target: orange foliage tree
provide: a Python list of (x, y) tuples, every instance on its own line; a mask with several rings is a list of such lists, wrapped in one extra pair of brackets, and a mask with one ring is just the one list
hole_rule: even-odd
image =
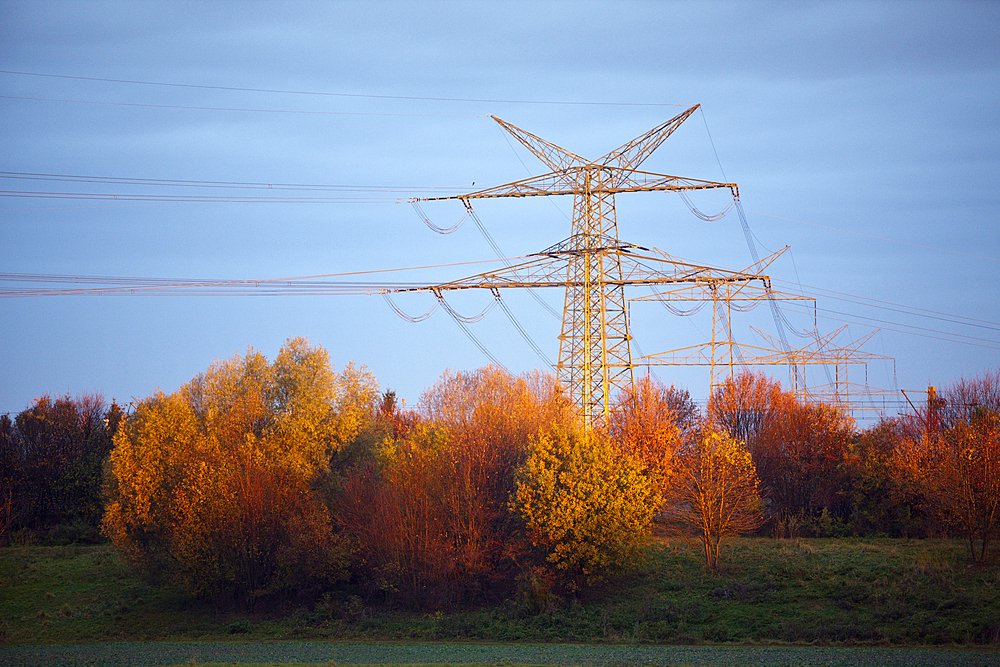
[(752, 449), (779, 417), (793, 409), (795, 404), (794, 396), (782, 390), (779, 383), (760, 373), (745, 373), (729, 378), (713, 392), (708, 405), (706, 417), (717, 429), (723, 430), (736, 440), (743, 442)]
[(115, 437), (106, 489), (108, 500), (102, 530), (132, 563), (166, 573), (195, 593), (219, 598), (234, 597), (250, 606), (260, 597), (310, 582), (328, 581), (343, 575), (346, 556), (332, 529), (329, 513), (310, 485), (326, 471), (331, 451), (340, 446), (341, 416), (333, 410), (341, 390), (324, 351), (299, 338), (287, 342), (272, 365), (255, 351), (215, 364), (172, 395), (159, 394), (141, 402)]
[(102, 467), (111, 449), (112, 438), (123, 416), (122, 410), (114, 401), (109, 407), (99, 394), (83, 394), (74, 398), (67, 396), (54, 399), (44, 396), (33, 401), (32, 405), (11, 419), (5, 415), (0, 418), (0, 509), (12, 529), (46, 530), (60, 524), (75, 524), (98, 536), (95, 529), (102, 514), (101, 481)]
[(900, 485), (900, 479), (895, 468), (897, 453), (903, 437), (899, 419), (889, 419), (881, 421), (860, 433), (850, 443), (844, 464), (844, 481), (843, 496), (850, 506), (850, 525), (853, 533), (864, 535), (879, 534), (904, 538), (926, 536), (931, 528), (923, 497)]
[(666, 487), (666, 493), (662, 511), (667, 521), (685, 530), (693, 530), (698, 536), (706, 566), (716, 570), (719, 566), (719, 553), (722, 538), (753, 531), (763, 523), (763, 506), (759, 492), (759, 482), (751, 455), (741, 442), (722, 432), (707, 430), (686, 443), (675, 455), (670, 483)]
[(968, 420), (959, 421), (945, 433), (944, 440), (946, 447), (941, 473), (944, 479), (940, 489), (941, 500), (967, 539), (973, 560), (983, 561), (986, 557), (990, 542), (995, 536), (1000, 525), (1000, 414), (986, 407), (971, 413)]
[[(782, 391), (780, 384), (761, 374), (744, 374), (728, 380), (712, 395), (708, 409), (709, 422), (735, 439), (744, 442), (751, 454), (768, 503), (768, 514), (779, 524), (787, 526), (804, 520), (813, 523), (821, 516), (832, 522), (832, 517), (842, 518), (849, 513), (841, 493), (844, 483), (843, 463), (854, 435), (854, 423), (848, 415), (835, 407), (821, 404), (802, 404), (790, 393)], [(825, 530), (816, 524), (815, 531)]]
[(927, 413), (918, 416), (923, 426), (922, 432), (903, 438), (896, 450), (894, 464), (898, 482), (913, 497), (923, 497), (941, 526), (956, 529), (967, 540), (973, 561), (985, 559), (991, 542), (1000, 528), (1000, 413), (993, 407), (1000, 403), (1000, 375), (988, 372), (983, 377), (959, 382), (942, 393), (942, 398), (929, 402)]
[(672, 457), (681, 445), (682, 439), (689, 436), (695, 427), (698, 417), (697, 409), (687, 392), (656, 383), (647, 375), (635, 383), (635, 389), (624, 391), (613, 406), (609, 422), (606, 426), (607, 436), (619, 451), (629, 454), (642, 463), (644, 472), (657, 488), (668, 481)]

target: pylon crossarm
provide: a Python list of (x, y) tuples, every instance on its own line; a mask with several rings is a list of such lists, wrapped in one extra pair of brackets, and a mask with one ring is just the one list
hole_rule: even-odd
[(732, 282), (746, 282), (758, 277), (754, 275), (741, 272), (736, 272), (683, 262), (664, 253), (655, 251), (647, 253), (631, 252), (621, 254), (622, 279), (632, 284), (643, 284), (647, 282), (644, 278), (653, 278), (666, 275), (673, 277), (671, 281), (650, 280), (648, 284), (655, 284), (659, 282), (686, 282), (702, 284)]
[[(635, 365), (651, 366), (656, 365), (698, 365), (717, 366), (721, 363), (717, 360), (712, 360), (712, 347), (732, 347), (734, 351), (740, 350), (741, 359), (746, 358), (753, 360), (759, 358), (758, 356), (747, 356), (743, 353), (748, 350), (756, 350), (766, 353), (774, 351), (750, 345), (739, 344), (729, 341), (716, 341), (672, 350), (636, 358), (634, 361)], [(744, 365), (754, 365), (752, 361), (746, 361)]]
[[(640, 357), (634, 359), (634, 365), (719, 365), (718, 361), (712, 361), (710, 352), (713, 347), (725, 346), (741, 353), (741, 365), (753, 366), (798, 364), (809, 365), (864, 364), (873, 359), (886, 358), (875, 355), (849, 358), (833, 354), (816, 354), (798, 350), (786, 351), (726, 341), (716, 341)], [(685, 356), (677, 356), (684, 352)]]
[[(440, 291), (466, 289), (499, 289), (533, 287), (582, 287), (595, 284), (611, 286), (646, 285), (739, 281), (748, 281), (756, 276), (686, 263), (642, 251), (641, 247), (597, 235), (577, 235), (597, 240), (597, 248), (578, 247), (581, 240), (572, 237), (523, 262), (499, 269), (435, 285), (401, 287), (390, 292)], [(585, 256), (612, 256), (620, 263), (621, 271), (619, 275), (605, 275), (597, 279), (571, 279), (569, 275), (569, 263)], [(605, 242), (611, 247), (603, 247)]]
[[(744, 269), (744, 273), (752, 273), (757, 274), (767, 268), (779, 257), (791, 247), (787, 245), (782, 248)], [(770, 284), (770, 279), (765, 277), (767, 286)]]
[(599, 186), (594, 187), (594, 191), (618, 193), (625, 192), (654, 191), (682, 191), (716, 189), (729, 189), (735, 194), (738, 190), (737, 184), (710, 181), (644, 171), (629, 170), (621, 168), (605, 167), (601, 169), (603, 178)]
[(538, 253), (534, 252), (532, 256), (548, 256), (592, 254), (603, 252), (621, 252), (628, 253), (634, 250), (648, 251), (648, 249), (638, 245), (619, 241), (614, 237), (603, 234), (581, 233), (572, 236)]
[[(831, 332), (821, 337), (817, 335), (802, 352), (812, 354), (820, 353), (824, 351), (840, 333), (847, 329), (847, 324), (842, 326)], [(781, 349), (783, 346), (779, 341), (770, 335), (754, 326), (750, 326), (751, 330), (777, 349)]]
[[(807, 347), (799, 350), (792, 350), (785, 354), (795, 357), (796, 363), (835, 364), (860, 364), (875, 360), (887, 360), (893, 357), (860, 351), (858, 347), (869, 340), (878, 330), (874, 330), (846, 347), (836, 347), (832, 346), (833, 339), (848, 327), (844, 325), (836, 330), (811, 342)], [(778, 342), (774, 338), (752, 326), (752, 330), (777, 348)]]
[[(792, 294), (773, 290), (743, 282), (727, 282), (722, 285), (715, 283), (701, 283), (670, 290), (632, 298), (629, 301), (712, 301), (716, 300), (727, 301), (761, 301), (771, 298), (778, 300), (798, 300), (815, 301), (815, 297)], [(716, 293), (712, 293), (714, 286)], [(725, 288), (731, 288), (728, 292)]]
[(633, 365), (638, 366), (675, 365), (690, 365), (699, 366), (712, 364), (709, 345), (697, 345), (640, 357), (633, 358)]
[(589, 165), (582, 167), (572, 167), (465, 194), (443, 197), (412, 198), (411, 202), (483, 199), (493, 198), (568, 195), (614, 194), (628, 192), (659, 191), (682, 191), (727, 188), (735, 192), (737, 184), (701, 180), (648, 172), (631, 172), (614, 167), (601, 167)]

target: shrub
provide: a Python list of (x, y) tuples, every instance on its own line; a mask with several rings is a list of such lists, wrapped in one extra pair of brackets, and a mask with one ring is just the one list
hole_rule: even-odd
[(647, 535), (659, 501), (648, 478), (641, 471), (641, 464), (630, 456), (621, 454), (604, 438), (557, 428), (533, 440), (530, 454), (519, 475), (510, 507), (523, 522), (527, 537), (541, 559), (551, 567), (554, 575), (567, 590), (578, 590), (626, 567)]

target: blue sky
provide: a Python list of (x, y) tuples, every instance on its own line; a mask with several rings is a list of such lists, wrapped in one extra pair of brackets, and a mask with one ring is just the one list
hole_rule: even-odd
[[(35, 287), (8, 274), (211, 279), (259, 279), (431, 266), (404, 279), (435, 284), (496, 265), (443, 266), (496, 258), (474, 224), (442, 237), (423, 225), (406, 198), (469, 190), (544, 173), (544, 166), (497, 128), (493, 114), (587, 158), (600, 156), (697, 102), (703, 106), (643, 164), (650, 171), (737, 183), (759, 253), (791, 247), (769, 270), (777, 288), (816, 296), (821, 334), (849, 325), (837, 340), (846, 346), (877, 329), (862, 350), (891, 358), (852, 368), (850, 380), (889, 390), (938, 386), (1000, 366), (1000, 237), (998, 233), (1000, 153), (1000, 3), (770, 3), (76, 3), (0, 1), (0, 153), (3, 292)], [(303, 335), (328, 349), (337, 368), (354, 359), (410, 403), (446, 369), (473, 369), (489, 361), (443, 311), (415, 325), (399, 319), (381, 297), (358, 295), (183, 295), (174, 290), (162, 295), (12, 296), (0, 301), (0, 412), (22, 410), (35, 396), (96, 391), (122, 402), (178, 387), (214, 361), (253, 347), (273, 358), (287, 337)], [(711, 223), (698, 220), (672, 193), (634, 193), (617, 198), (620, 237), (697, 263), (740, 270), (752, 261), (736, 214)], [(523, 256), (569, 236), (570, 198), (476, 202), (476, 213), (506, 256)], [(632, 303), (631, 318), (638, 353), (649, 354), (702, 342), (712, 326), (707, 312), (682, 319), (653, 304)], [(324, 202), (179, 202), (177, 195), (262, 196), (268, 190), (178, 187), (165, 181), (335, 185)], [(470, 330), (512, 372), (533, 369), (542, 363), (497, 309)], [(504, 298), (533, 340), (555, 359), (560, 322), (524, 294)], [(656, 376), (705, 398), (708, 370), (658, 367)], [(750, 324), (775, 335), (769, 312), (733, 314), (735, 339), (760, 345)], [(462, 217), (460, 203), (425, 203), (434, 223), (447, 227)], [(486, 308), (492, 297), (481, 293), (448, 298), (466, 316)], [(417, 315), (434, 304), (430, 295), (397, 297), (398, 307)], [(710, 214), (726, 205), (724, 193), (698, 194), (695, 203)], [(25, 174), (101, 177), (105, 183), (26, 179)], [(84, 199), (95, 194), (153, 195), (163, 201)], [(811, 328), (812, 313), (786, 306), (793, 325)], [(392, 282), (403, 272), (344, 279)], [(562, 310), (561, 293), (542, 294), (554, 310)], [(316, 191), (278, 190), (280, 196), (316, 196)], [(154, 179), (142, 186), (120, 179)]]

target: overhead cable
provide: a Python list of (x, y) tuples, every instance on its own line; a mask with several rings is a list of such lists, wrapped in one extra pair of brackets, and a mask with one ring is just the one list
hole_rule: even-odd
[(413, 199), (410, 203), (426, 226), (436, 233), (444, 235), (453, 233), (458, 230), (469, 217), (468, 209), (460, 220), (449, 228), (440, 227), (433, 223), (424, 212), (417, 199)]
[(555, 366), (548, 357), (528, 334), (503, 301), (498, 290), (494, 289), (494, 296), (507, 316), (509, 320), (515, 327), (524, 339), (534, 351), (547, 367), (551, 368)]
[(393, 311), (401, 318), (411, 323), (418, 323), (427, 319), (436, 311), (439, 306), (439, 302), (435, 302), (430, 309), (421, 315), (417, 316), (410, 316), (406, 314), (394, 304), (388, 293), (383, 293), (383, 297)]
[[(439, 292), (435, 294), (440, 304), (478, 349), (497, 366), (509, 375), (512, 375), (507, 367), (503, 364), (476, 338), (467, 325), (469, 318), (464, 318), (457, 314), (445, 300), (442, 294)], [(485, 317), (485, 313), (492, 309), (492, 306), (482, 313)]]
[(486, 116), (471, 114), (444, 114), (368, 112), (327, 111), (315, 110), (271, 109), (239, 107), (220, 107), (122, 102), (116, 102), (76, 99), (54, 98), (26, 96), (0, 95), (2, 99), (98, 105), (181, 110), (238, 112), (340, 116), (412, 117), (471, 118), (481, 118)]
[(360, 93), (348, 93), (243, 87), (149, 81), (141, 80), (81, 76), (8, 70), (0, 70), (0, 74), (4, 74), (61, 79), (111, 83), (119, 83), (152, 86), (246, 92), (366, 99), (383, 99), (421, 101), (520, 104), (551, 105), (645, 107), (691, 106), (687, 104), (624, 102), (555, 101), (537, 100), (516, 100), (436, 97), (368, 94)]
[[(494, 251), (498, 258), (501, 258), (508, 267), (511, 265), (510, 260), (504, 259), (504, 255), (487, 230), (474, 210), (471, 203), (468, 199), (462, 199), (463, 204), (479, 230)], [(533, 290), (530, 286), (527, 290), (529, 294), (534, 300), (554, 317), (559, 318), (559, 314)]]
[(725, 208), (719, 213), (712, 215), (705, 214), (695, 206), (690, 197), (682, 190), (678, 190), (677, 193), (688, 208), (695, 216), (704, 221), (709, 222), (717, 221), (723, 218), (733, 207), (735, 202), (735, 198), (731, 200)]

